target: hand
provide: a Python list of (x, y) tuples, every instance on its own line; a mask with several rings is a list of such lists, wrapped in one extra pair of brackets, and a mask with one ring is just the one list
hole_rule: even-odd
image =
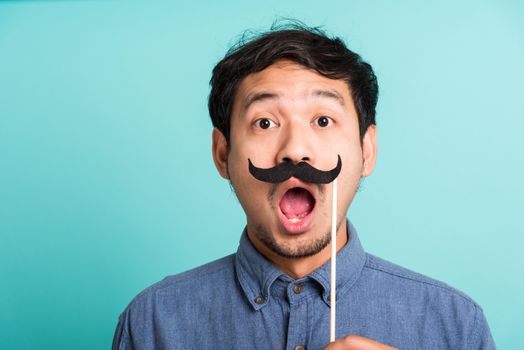
[(348, 335), (344, 337), (339, 339), (334, 342), (330, 343), (324, 350), (396, 350), (396, 348), (374, 341), (368, 338), (363, 337), (354, 335)]

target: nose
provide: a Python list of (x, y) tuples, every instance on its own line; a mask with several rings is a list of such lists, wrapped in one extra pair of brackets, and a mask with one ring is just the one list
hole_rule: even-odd
[(281, 138), (279, 150), (277, 153), (276, 163), (287, 162), (292, 162), (295, 164), (304, 161), (312, 163), (314, 161), (313, 157), (312, 138), (313, 135), (309, 135), (307, 128), (301, 127), (295, 124), (296, 125), (289, 125), (286, 129), (286, 131), (281, 134)]

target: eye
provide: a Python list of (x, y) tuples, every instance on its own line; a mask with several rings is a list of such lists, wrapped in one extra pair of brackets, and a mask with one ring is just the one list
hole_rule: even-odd
[(315, 121), (315, 123), (319, 126), (324, 128), (325, 127), (329, 126), (333, 121), (330, 117), (324, 116), (319, 116)]
[(255, 126), (262, 129), (266, 129), (276, 127), (276, 124), (271, 119), (265, 118), (261, 118), (255, 121)]

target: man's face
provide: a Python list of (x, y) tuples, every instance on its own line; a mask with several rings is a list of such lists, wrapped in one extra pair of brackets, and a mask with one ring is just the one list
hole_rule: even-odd
[(347, 82), (327, 78), (310, 69), (289, 61), (280, 61), (259, 72), (250, 75), (240, 82), (235, 98), (231, 116), (229, 146), (220, 132), (215, 129), (213, 137), (213, 155), (218, 169), (223, 177), (229, 178), (247, 217), (247, 227), (249, 238), (259, 250), (287, 258), (300, 258), (317, 254), (330, 243), (332, 184), (322, 185), (307, 183), (293, 177), (282, 183), (272, 184), (256, 180), (248, 171), (248, 158), (256, 167), (269, 168), (285, 161), (296, 163), (304, 160), (319, 170), (331, 170), (336, 166), (338, 154), (342, 161), (342, 168), (338, 178), (338, 211), (337, 220), (339, 231), (345, 230), (345, 216), (358, 186), (361, 176), (368, 176), (373, 168), (375, 156), (375, 126), (369, 128), (361, 145), (358, 118)]

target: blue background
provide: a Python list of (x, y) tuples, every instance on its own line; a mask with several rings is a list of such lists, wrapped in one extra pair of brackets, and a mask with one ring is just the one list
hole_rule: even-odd
[(445, 282), (469, 294), (483, 307), (499, 349), (522, 349), (524, 304), (523, 255), (524, 142), (521, 134), (524, 126), (524, 2), (513, 1), (269, 1), (259, 2), (231, 1), (157, 2), (97, 1), (0, 1), (0, 349), (108, 349), (119, 314), (139, 291), (162, 278), (234, 252), (246, 218), (227, 183), (218, 176), (211, 159), (211, 125), (206, 107), (211, 69), (244, 29), (267, 29), (277, 16), (290, 16), (324, 28), (343, 39), (373, 65), (382, 87), (378, 106), (379, 156), (375, 173), (365, 181), (349, 212), (367, 251)]

